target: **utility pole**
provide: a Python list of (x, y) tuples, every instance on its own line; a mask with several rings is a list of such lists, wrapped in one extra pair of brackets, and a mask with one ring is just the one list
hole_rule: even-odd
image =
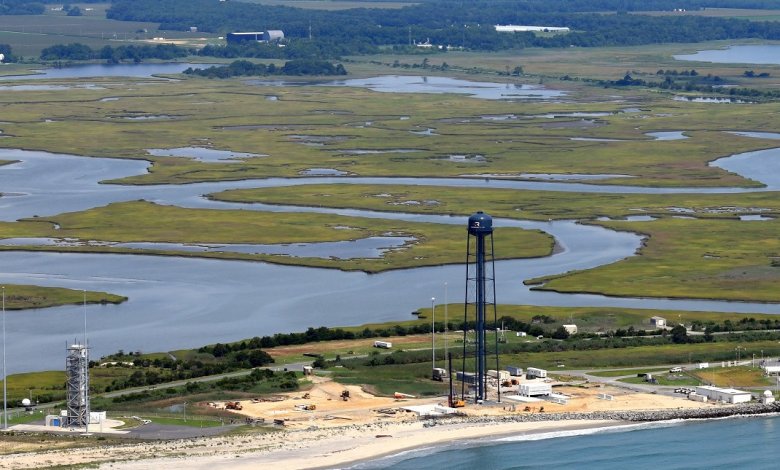
[(435, 297), (431, 297), (431, 301), (432, 319), (431, 324), (431, 328), (432, 360), (432, 369), (436, 368), (435, 363), (435, 306), (434, 301), (435, 303)]
[(445, 357), (447, 357), (448, 347), (447, 337), (448, 329), (448, 314), (447, 307), (448, 309), (447, 302), (447, 281), (444, 284), (444, 313), (445, 317), (444, 324), (444, 343)]
[(3, 351), (3, 429), (8, 430), (7, 405), (7, 384), (6, 361), (6, 340), (5, 317), (6, 317), (5, 310), (5, 286), (2, 286), (2, 329)]

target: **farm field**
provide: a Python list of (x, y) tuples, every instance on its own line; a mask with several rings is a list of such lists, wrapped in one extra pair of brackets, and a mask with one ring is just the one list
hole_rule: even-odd
[[(159, 31), (157, 23), (141, 22), (129, 22), (106, 19), (104, 14), (108, 4), (82, 4), (81, 9), (84, 16), (66, 16), (64, 12), (48, 10), (44, 15), (14, 15), (8, 16), (0, 15), (0, 43), (11, 44), (15, 54), (27, 60), (36, 60), (42, 49), (58, 44), (82, 43), (94, 49), (99, 49), (106, 45), (117, 46), (149, 41), (156, 37), (164, 37), (170, 40), (181, 41), (192, 41), (193, 45), (205, 45), (208, 41), (217, 42), (217, 35), (203, 32), (194, 33), (179, 31)], [(87, 12), (86, 8), (94, 9)]]

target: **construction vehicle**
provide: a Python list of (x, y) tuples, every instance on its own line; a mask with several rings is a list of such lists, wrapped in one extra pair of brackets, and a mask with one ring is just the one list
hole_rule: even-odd
[(225, 409), (228, 410), (242, 410), (243, 408), (239, 401), (233, 402), (229, 401), (225, 403)]
[(310, 394), (311, 393), (307, 392), (303, 395), (302, 399), (308, 399), (310, 398)]
[(450, 407), (453, 408), (461, 408), (465, 407), (465, 401), (461, 399), (453, 399), (450, 404)]
[(343, 390), (340, 396), (343, 400), (344, 401), (348, 401), (350, 397), (350, 393), (349, 390)]

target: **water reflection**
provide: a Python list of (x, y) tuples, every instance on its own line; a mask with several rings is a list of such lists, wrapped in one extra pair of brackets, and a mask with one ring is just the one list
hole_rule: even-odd
[(179, 147), (181, 148), (158, 149), (147, 149), (147, 153), (154, 156), (165, 157), (183, 157), (192, 159), (203, 162), (234, 163), (239, 163), (243, 160), (248, 158), (263, 157), (268, 155), (263, 154), (259, 154), (236, 152), (225, 150), (197, 147)]
[(386, 75), (368, 78), (363, 78), (327, 81), (252, 80), (247, 80), (247, 84), (261, 86), (346, 86), (367, 88), (379, 92), (402, 93), (450, 93), (465, 94), (476, 98), (496, 100), (545, 100), (566, 96), (565, 92), (548, 89), (542, 86), (522, 84), (471, 81), (447, 77), (429, 76)]
[(780, 65), (780, 45), (775, 44), (771, 45), (766, 44), (764, 45), (733, 45), (723, 49), (698, 51), (693, 54), (686, 54), (674, 55), (675, 60), (720, 63), (764, 64), (771, 64)]

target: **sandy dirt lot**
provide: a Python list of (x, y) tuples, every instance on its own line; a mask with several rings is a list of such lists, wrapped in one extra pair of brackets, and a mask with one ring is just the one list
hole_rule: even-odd
[[(276, 465), (287, 470), (343, 465), (352, 462), (400, 452), (418, 447), (450, 442), (454, 439), (474, 439), (494, 435), (520, 435), (626, 424), (614, 421), (578, 420), (530, 422), (505, 422), (498, 419), (499, 415), (538, 413), (540, 405), (545, 407), (545, 413), (572, 411), (603, 411), (672, 409), (711, 406), (676, 397), (632, 392), (609, 386), (593, 385), (587, 387), (557, 386), (554, 391), (569, 396), (568, 404), (560, 405), (547, 402), (529, 404), (532, 411), (524, 412), (525, 404), (507, 401), (496, 405), (469, 405), (458, 410), (471, 418), (430, 427), (413, 412), (400, 410), (407, 406), (433, 407), (447, 399), (401, 399), (374, 396), (355, 386), (346, 386), (322, 377), (313, 377), (314, 385), (307, 393), (300, 391), (240, 402), (243, 409), (235, 412), (237, 419), (262, 418), (268, 423), (283, 419), (285, 424), (278, 427), (278, 432), (184, 439), (87, 448), (25, 452), (21, 449), (16, 453), (0, 456), (0, 468), (19, 469), (45, 468), (55, 463), (75, 465), (91, 464), (104, 468), (148, 469), (185, 467), (193, 469), (249, 469), (264, 465)], [(349, 391), (349, 400), (345, 401), (340, 397), (344, 390)], [(612, 399), (599, 398), (600, 393), (610, 395)], [(222, 407), (224, 403), (201, 404)]]

